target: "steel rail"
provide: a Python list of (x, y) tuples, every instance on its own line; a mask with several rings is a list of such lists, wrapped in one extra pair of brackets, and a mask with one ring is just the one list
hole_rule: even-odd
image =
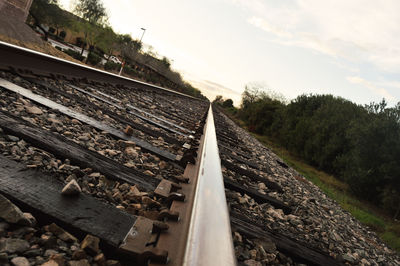
[(236, 265), (236, 260), (234, 251), (228, 210), (226, 200), (222, 173), (214, 123), (212, 108), (210, 104), (205, 130), (204, 145), (201, 154), (201, 161), (197, 181), (195, 196), (192, 211), (187, 243), (184, 258), (184, 265), (217, 265), (221, 266), (228, 265)]
[(0, 41), (0, 68), (7, 69), (11, 66), (17, 69), (25, 70), (29, 70), (36, 74), (46, 74), (51, 73), (54, 75), (60, 75), (72, 78), (78, 78), (87, 79), (99, 82), (104, 82), (130, 86), (141, 89), (156, 89), (168, 93), (176, 94), (182, 96), (201, 101), (205, 101), (204, 100), (182, 93), (154, 85), (115, 74), (84, 65), (59, 58), (29, 49), (21, 47)]

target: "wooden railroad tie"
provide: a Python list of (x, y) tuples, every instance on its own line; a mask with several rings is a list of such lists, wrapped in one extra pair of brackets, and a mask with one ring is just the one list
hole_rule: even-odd
[(158, 235), (169, 228), (165, 224), (129, 214), (99, 200), (83, 193), (72, 197), (62, 195), (61, 191), (64, 185), (54, 177), (32, 170), (21, 164), (0, 155), (0, 193), (10, 199), (22, 209), (31, 212), (41, 224), (54, 222), (82, 240), (86, 233), (98, 237), (102, 247), (112, 253), (120, 253), (124, 254), (140, 263), (145, 263), (148, 259), (162, 263), (167, 263), (169, 253), (165, 250), (161, 250), (156, 247)]

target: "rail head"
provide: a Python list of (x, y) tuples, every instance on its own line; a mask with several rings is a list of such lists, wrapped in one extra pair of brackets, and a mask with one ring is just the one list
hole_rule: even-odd
[(204, 145), (201, 154), (201, 162), (197, 180), (196, 191), (192, 213), (184, 259), (184, 265), (236, 265), (236, 260), (233, 246), (229, 215), (226, 199), (220, 161), (215, 129), (212, 108), (210, 104), (205, 130)]

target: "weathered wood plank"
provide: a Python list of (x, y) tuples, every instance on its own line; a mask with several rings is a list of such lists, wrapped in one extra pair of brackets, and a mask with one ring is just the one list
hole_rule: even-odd
[(253, 172), (242, 168), (224, 159), (221, 159), (221, 161), (222, 165), (226, 167), (226, 168), (235, 172), (239, 174), (244, 175), (255, 181), (263, 182), (267, 187), (271, 189), (279, 192), (283, 192), (283, 190), (281, 186), (276, 183), (271, 181), (264, 177), (260, 176)]
[[(238, 162), (241, 163), (248, 165), (250, 167), (255, 169), (260, 170), (267, 173), (271, 173), (271, 170), (268, 165), (260, 163), (261, 162), (251, 161), (250, 156), (245, 156), (243, 159), (243, 155), (237, 156), (239, 155), (235, 155), (231, 152), (236, 152), (234, 149), (230, 150), (222, 148), (221, 150), (220, 148), (220, 153), (221, 153)], [(238, 154), (240, 153), (235, 153)]]
[(63, 184), (56, 179), (50, 176), (37, 171), (28, 169), (24, 166), (3, 156), (0, 156), (0, 193), (21, 206), (23, 206), (31, 211), (39, 217), (47, 217), (64, 227), (64, 226), (78, 232), (95, 235), (108, 244), (114, 247), (118, 247), (122, 242), (132, 227), (137, 218), (119, 210), (115, 207), (82, 193), (78, 196), (74, 197), (66, 197), (61, 195)]
[(153, 177), (144, 174), (136, 170), (125, 166), (113, 160), (99, 154), (97, 152), (91, 151), (68, 139), (60, 135), (35, 126), (19, 118), (7, 113), (0, 111), (0, 127), (8, 134), (20, 137), (33, 145), (51, 153), (60, 159), (69, 159), (74, 164), (82, 167), (83, 168), (90, 168), (103, 174), (109, 178), (137, 185), (143, 190), (149, 191), (154, 190), (160, 181)]
[(170, 127), (166, 126), (162, 124), (152, 120), (142, 115), (137, 112), (131, 111), (133, 110), (128, 110), (129, 113), (136, 116), (137, 117), (142, 120), (157, 127), (161, 128), (172, 133), (178, 134), (183, 136), (187, 138), (188, 138), (191, 136), (176, 130)]
[[(188, 135), (169, 127), (154, 121), (148, 118), (130, 110), (129, 113), (134, 115), (143, 120), (147, 122), (170, 132), (181, 135), (186, 137), (190, 137)], [(96, 99), (105, 103), (113, 106), (119, 109), (125, 109), (126, 111), (126, 108), (118, 104), (112, 102), (102, 97), (96, 95), (92, 93), (74, 85), (70, 84), (69, 86), (74, 89), (80, 92)], [(129, 109), (133, 109), (144, 113), (147, 115), (159, 120), (167, 124), (172, 125), (176, 127), (181, 128), (181, 127), (163, 119), (159, 118), (156, 116), (138, 108), (128, 104)]]
[(224, 152), (222, 153), (234, 160), (240, 163), (241, 163), (245, 164), (255, 169), (259, 170), (259, 164), (256, 162), (251, 161), (240, 157), (241, 156), (234, 155), (228, 152)]
[(247, 159), (251, 159), (251, 156), (248, 154), (242, 152), (238, 150), (228, 146), (226, 146), (220, 143), (218, 143), (218, 145), (220, 148), (220, 150), (224, 150), (224, 152), (234, 152), (238, 155), (242, 157)]
[(285, 214), (290, 214), (292, 210), (288, 205), (281, 201), (267, 195), (262, 194), (260, 193), (256, 190), (251, 188), (247, 188), (227, 178), (224, 178), (224, 182), (225, 188), (238, 192), (247, 194), (249, 196), (259, 203), (268, 203), (278, 209), (282, 209), (283, 210)]
[(308, 265), (317, 265), (326, 266), (343, 265), (324, 252), (311, 247), (310, 245), (290, 238), (286, 236), (277, 234), (269, 230), (261, 225), (256, 221), (251, 220), (245, 216), (234, 211), (231, 211), (231, 224), (234, 229), (249, 238), (260, 239), (265, 238), (270, 240), (275, 243), (277, 250), (289, 256), (297, 262), (305, 263)]
[[(195, 130), (194, 126), (198, 120), (195, 118), (198, 116), (193, 116), (193, 112), (194, 111), (189, 108), (186, 107), (191, 105), (183, 105), (179, 106), (179, 109), (184, 112), (181, 112), (178, 114), (173, 111), (175, 102), (174, 103), (174, 99), (169, 99), (163, 96), (164, 97), (159, 97), (158, 93), (154, 93), (151, 98), (151, 99), (147, 97), (140, 97), (141, 101), (146, 103), (147, 104), (152, 105), (154, 104), (154, 100), (162, 99), (163, 102), (168, 102), (169, 106), (165, 106), (162, 108), (157, 108), (157, 111), (163, 114), (168, 117), (173, 117), (173, 120), (177, 121), (178, 120), (186, 124), (184, 127), (190, 130)], [(104, 97), (104, 93), (97, 91), (98, 93), (103, 95)]]
[[(46, 82), (40, 79), (28, 78), (24, 78), (29, 81), (39, 85), (46, 89), (61, 95), (67, 98), (72, 99), (85, 106), (93, 108), (100, 110), (103, 114), (107, 114), (108, 116), (124, 125), (129, 125), (134, 128), (146, 134), (157, 138), (161, 137), (167, 142), (173, 144), (183, 145), (185, 143), (177, 139), (161, 132), (152, 129), (142, 124), (132, 121), (134, 120), (123, 118), (122, 116), (115, 113), (108, 109), (99, 106), (89, 101), (89, 100), (68, 92), (59, 89), (46, 83)], [(112, 105), (123, 112), (126, 112), (126, 109), (121, 106), (117, 104)], [(68, 85), (74, 88), (73, 85)], [(106, 102), (109, 103), (109, 101)]]
[(238, 148), (240, 149), (245, 153), (251, 154), (251, 151), (241, 143), (236, 142), (232, 142), (231, 140), (226, 138), (226, 137), (217, 134), (217, 137), (218, 143), (226, 144), (236, 148), (237, 150)]
[(143, 110), (137, 107), (130, 104), (127, 104), (127, 107), (136, 111), (138, 111), (147, 115), (148, 116), (160, 121), (164, 123), (179, 129), (184, 132), (190, 134), (194, 134), (195, 132), (185, 128), (176, 124), (159, 117)]
[(35, 94), (31, 91), (5, 80), (0, 78), (0, 86), (14, 92), (19, 94), (31, 100), (48, 108), (56, 110), (70, 117), (74, 118), (99, 130), (104, 131), (116, 138), (135, 142), (137, 146), (139, 146), (145, 151), (149, 152), (169, 161), (176, 162), (177, 160), (177, 156), (167, 151), (155, 147), (149, 143), (134, 137), (126, 135), (121, 131), (102, 122), (94, 119), (90, 117), (57, 103), (37, 94)]

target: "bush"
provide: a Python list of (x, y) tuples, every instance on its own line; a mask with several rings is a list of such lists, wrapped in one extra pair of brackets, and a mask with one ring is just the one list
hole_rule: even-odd
[(65, 39), (66, 35), (66, 32), (65, 31), (61, 31), (59, 34), (59, 36), (61, 39)]
[(76, 44), (78, 47), (82, 47), (82, 46), (86, 47), (87, 45), (86, 41), (85, 43), (84, 41), (81, 37), (77, 37), (76, 40)]
[(101, 61), (101, 57), (93, 53), (89, 53), (87, 60), (87, 62), (91, 64), (92, 65), (96, 65), (100, 63)]
[(78, 61), (83, 61), (84, 57), (85, 56), (83, 56), (78, 52), (75, 51), (71, 49), (67, 50), (64, 51), (64, 52), (69, 55), (75, 59), (80, 60)]
[(222, 107), (226, 108), (233, 107), (233, 101), (232, 99), (228, 99), (226, 100), (222, 103)]
[(136, 70), (131, 67), (126, 65), (123, 70), (123, 72), (129, 75), (135, 76), (136, 74)]
[(111, 61), (108, 61), (104, 66), (105, 70), (119, 70), (121, 66), (121, 64), (115, 63)]
[[(385, 209), (389, 213), (399, 216), (400, 186), (400, 166), (398, 162), (400, 155), (400, 103), (394, 107), (388, 108), (385, 101), (378, 103), (373, 103), (367, 106), (361, 106), (339, 97), (335, 97), (331, 95), (303, 95), (299, 96), (288, 104), (283, 103), (262, 92), (246, 89), (242, 97), (242, 104), (237, 115), (244, 120), (250, 131), (260, 134), (268, 135), (276, 140), (287, 149), (303, 159), (308, 163), (331, 174), (337, 175), (340, 179), (346, 182), (354, 195), (367, 200)], [(221, 102), (221, 105), (230, 105), (230, 103)]]

